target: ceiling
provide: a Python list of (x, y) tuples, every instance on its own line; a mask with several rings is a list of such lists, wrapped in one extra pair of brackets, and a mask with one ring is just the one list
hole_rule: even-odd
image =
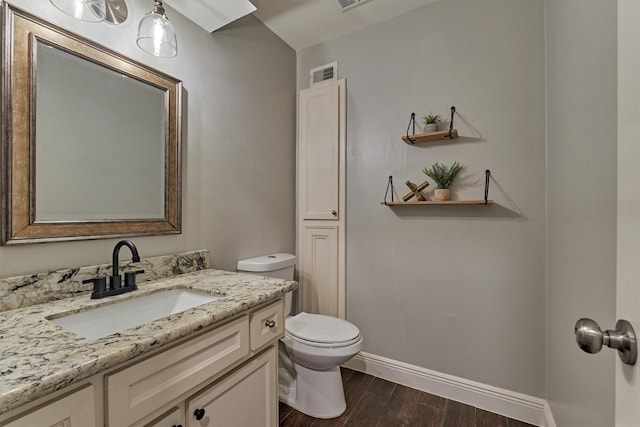
[(162, 0), (168, 5), (207, 31), (212, 32), (233, 21), (254, 11), (255, 7), (247, 0)]
[(296, 51), (357, 31), (370, 25), (385, 21), (415, 9), (440, 0), (375, 0), (363, 1), (356, 7), (344, 11), (338, 0), (249, 0), (256, 6), (257, 10), (254, 14), (269, 28)]

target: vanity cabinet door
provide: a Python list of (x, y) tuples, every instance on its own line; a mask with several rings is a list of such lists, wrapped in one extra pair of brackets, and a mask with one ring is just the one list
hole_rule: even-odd
[(7, 427), (97, 427), (93, 386), (89, 385), (81, 390), (74, 392), (63, 397), (4, 424), (0, 423), (0, 425)]
[(187, 427), (211, 427), (215, 426), (236, 427), (276, 427), (278, 422), (277, 379), (277, 355), (274, 345), (265, 351), (212, 385), (212, 386), (195, 396), (187, 402)]

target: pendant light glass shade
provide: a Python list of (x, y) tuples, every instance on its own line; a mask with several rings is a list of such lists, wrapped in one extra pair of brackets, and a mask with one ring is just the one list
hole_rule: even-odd
[(147, 13), (140, 23), (138, 29), (137, 44), (143, 50), (155, 56), (162, 57), (175, 57), (177, 54), (177, 40), (174, 28), (166, 16), (165, 11), (160, 1), (156, 0), (151, 12)]
[(51, 3), (57, 8), (68, 15), (80, 20), (91, 22), (100, 22), (104, 20), (106, 16), (106, 0), (50, 0)]

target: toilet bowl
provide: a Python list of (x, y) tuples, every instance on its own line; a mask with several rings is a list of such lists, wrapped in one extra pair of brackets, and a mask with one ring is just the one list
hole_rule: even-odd
[[(345, 320), (330, 316), (301, 312), (291, 317), (292, 296), (289, 292), (285, 297), (285, 335), (279, 342), (279, 400), (300, 412), (316, 418), (333, 418), (342, 414), (346, 409), (346, 404), (340, 370), (340, 366), (358, 353), (363, 348), (363, 340), (356, 326)], [(295, 256), (282, 253), (238, 261), (238, 271), (292, 280)]]
[(285, 320), (285, 336), (283, 340), (292, 358), (298, 363), (310, 369), (325, 370), (344, 363), (350, 359), (362, 349), (362, 338), (357, 327), (347, 321), (333, 317), (302, 312)]

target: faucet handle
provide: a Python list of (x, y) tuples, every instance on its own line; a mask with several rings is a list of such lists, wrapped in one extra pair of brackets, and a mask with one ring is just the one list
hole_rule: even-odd
[(82, 281), (83, 284), (89, 283), (93, 283), (93, 291), (91, 295), (91, 299), (96, 299), (100, 297), (102, 293), (106, 292), (106, 277), (94, 277), (96, 278), (87, 279)]
[(129, 271), (124, 273), (125, 287), (131, 287), (135, 290), (137, 288), (136, 283), (136, 275), (144, 273), (144, 270), (136, 270), (134, 271)]

